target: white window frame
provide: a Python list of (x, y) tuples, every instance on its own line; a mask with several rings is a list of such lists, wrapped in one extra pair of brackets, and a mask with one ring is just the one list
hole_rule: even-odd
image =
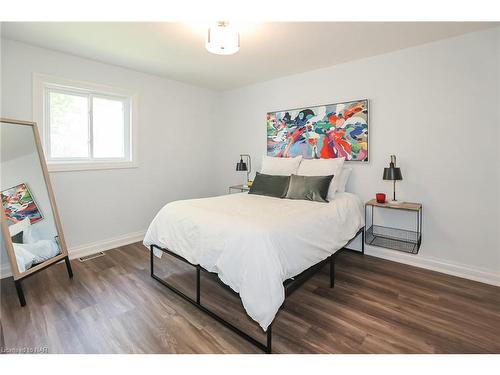
[[(54, 172), (107, 169), (134, 168), (138, 166), (137, 155), (137, 95), (128, 90), (96, 84), (34, 73), (33, 78), (33, 111), (34, 119), (38, 125), (47, 162), (49, 172)], [(89, 126), (89, 157), (77, 158), (50, 158), (49, 97), (49, 92), (56, 92), (86, 96), (89, 100), (89, 122), (91, 122), (93, 98), (104, 98), (122, 101), (126, 115), (124, 127), (125, 157), (121, 158), (93, 158), (93, 145), (92, 126)]]

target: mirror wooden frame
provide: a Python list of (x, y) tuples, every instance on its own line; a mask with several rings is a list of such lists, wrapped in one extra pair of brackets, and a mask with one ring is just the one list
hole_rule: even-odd
[(50, 202), (56, 228), (58, 233), (61, 252), (62, 253), (37, 265), (29, 269), (24, 272), (20, 272), (17, 263), (14, 249), (8, 227), (5, 212), (3, 208), (3, 204), (0, 204), (1, 222), (2, 232), (4, 239), (5, 245), (9, 259), (13, 277), (21, 306), (25, 306), (26, 302), (22, 287), (21, 280), (34, 274), (50, 266), (63, 260), (65, 261), (69, 277), (72, 279), (73, 275), (63, 231), (49, 175), (36, 122), (18, 120), (6, 118), (0, 118), (0, 122), (22, 126), (30, 126), (33, 131), (36, 146), (42, 171)]

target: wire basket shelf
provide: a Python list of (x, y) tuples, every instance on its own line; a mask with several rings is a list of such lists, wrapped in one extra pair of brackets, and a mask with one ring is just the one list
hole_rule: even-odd
[(415, 231), (401, 229), (381, 226), (377, 225), (373, 225), (367, 229), (365, 235), (367, 244), (374, 246), (387, 248), (413, 254), (417, 254), (419, 250), (421, 241), (421, 234)]

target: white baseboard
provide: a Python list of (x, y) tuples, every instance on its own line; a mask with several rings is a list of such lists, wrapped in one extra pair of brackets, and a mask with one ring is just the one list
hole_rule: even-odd
[[(100, 251), (105, 251), (137, 242), (142, 241), (145, 235), (146, 231), (144, 230), (108, 239), (74, 247), (68, 249), (68, 254), (71, 260), (72, 259), (94, 254)], [(11, 264), (7, 263), (1, 265), (0, 272), (0, 278), (4, 278), (12, 276), (10, 265)]]
[(144, 230), (116, 237), (106, 240), (98, 241), (91, 243), (83, 245), (78, 246), (68, 249), (68, 253), (71, 260), (72, 259), (94, 254), (100, 251), (104, 251), (127, 245), (133, 243), (138, 242), (143, 240), (145, 235), (146, 231)]
[(500, 286), (500, 274), (498, 274), (475, 268), (462, 264), (453, 263), (433, 258), (423, 256), (419, 254), (416, 255), (380, 248), (365, 246), (365, 254), (393, 261), (405, 264), (435, 271), (463, 278), (472, 280), (497, 286)]

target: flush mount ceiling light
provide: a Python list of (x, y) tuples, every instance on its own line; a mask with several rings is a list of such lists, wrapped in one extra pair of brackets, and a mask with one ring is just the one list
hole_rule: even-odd
[(239, 50), (240, 46), (240, 38), (238, 30), (237, 30), (226, 21), (219, 21), (214, 25), (208, 28), (208, 31), (205, 45), (207, 50), (212, 53), (220, 55), (230, 55), (235, 53)]

